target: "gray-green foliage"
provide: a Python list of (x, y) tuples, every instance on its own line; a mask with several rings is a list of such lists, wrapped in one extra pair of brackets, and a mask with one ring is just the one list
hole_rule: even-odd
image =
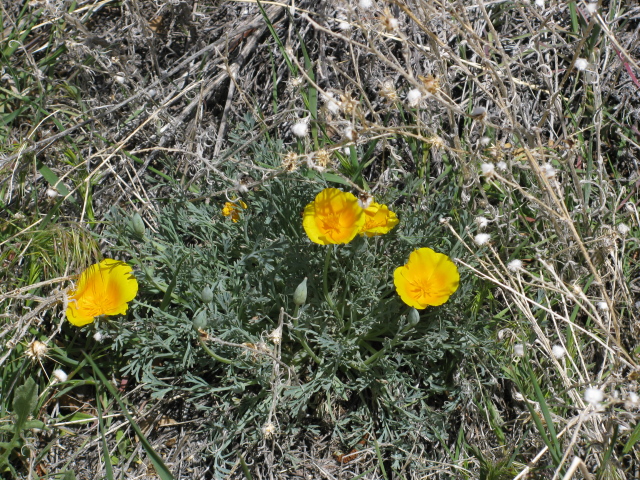
[[(411, 310), (398, 298), (393, 285), (393, 270), (407, 261), (410, 251), (425, 245), (455, 257), (462, 254), (462, 249), (437, 220), (450, 214), (462, 222), (469, 220), (450, 206), (459, 189), (453, 184), (442, 184), (438, 193), (427, 199), (417, 195), (400, 196), (392, 189), (385, 200), (402, 220), (392, 233), (374, 238), (358, 237), (348, 245), (322, 246), (310, 243), (302, 228), (301, 212), (323, 186), (294, 175), (275, 179), (242, 196), (248, 207), (237, 224), (220, 214), (224, 199), (214, 198), (207, 202), (172, 201), (156, 216), (157, 232), (147, 230), (145, 238), (132, 235), (128, 214), (114, 211), (108, 235), (113, 237), (119, 256), (134, 265), (142, 289), (128, 317), (109, 324), (115, 339), (113, 346), (125, 357), (124, 372), (144, 381), (158, 398), (179, 390), (196, 407), (208, 410), (218, 469), (236, 461), (234, 450), (239, 443), (248, 448), (258, 441), (273, 400), (274, 362), (270, 356), (248, 354), (245, 349), (208, 342), (209, 347), (232, 364), (221, 363), (207, 355), (199, 345), (192, 319), (206, 311), (206, 333), (216, 338), (236, 344), (264, 342), (272, 348), (267, 335), (277, 327), (280, 309), (292, 316), (296, 307), (292, 294), (305, 276), (309, 293), (296, 322), (286, 316), (280, 357), (296, 374), (282, 377), (276, 414), (282, 440), (307, 432), (333, 432), (345, 446), (355, 444), (367, 431), (384, 444), (407, 449), (419, 438), (441, 439), (447, 437), (446, 413), (455, 407), (460, 392), (452, 377), (467, 356), (480, 350), (488, 325), (468, 313), (475, 299), (472, 279), (463, 270), (460, 287), (447, 304), (422, 311), (417, 326), (409, 325), (406, 318)], [(327, 249), (331, 257), (328, 284), (337, 312), (330, 307), (323, 294), (323, 270)], [(322, 364), (317, 364), (301, 345), (303, 337)], [(202, 302), (202, 291), (209, 286), (214, 294), (212, 302)], [(393, 467), (398, 469), (404, 458), (395, 447)], [(366, 360), (386, 348), (374, 361)]]

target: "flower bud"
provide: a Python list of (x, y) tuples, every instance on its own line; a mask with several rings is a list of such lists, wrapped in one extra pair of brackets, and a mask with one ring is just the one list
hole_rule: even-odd
[(208, 286), (205, 286), (202, 291), (201, 294), (201, 298), (204, 303), (210, 303), (212, 302), (214, 297), (212, 289)]
[(293, 296), (293, 300), (296, 306), (301, 306), (306, 303), (307, 295), (307, 277), (305, 277), (303, 281), (299, 284), (295, 291)]
[(207, 315), (205, 310), (202, 310), (196, 314), (192, 321), (193, 325), (196, 330), (204, 329), (207, 325), (208, 324), (208, 320)]
[(419, 312), (414, 308), (412, 308), (409, 312), (407, 316), (407, 323), (409, 327), (413, 327), (417, 325), (419, 323), (420, 319)]
[(135, 234), (141, 237), (144, 236), (145, 232), (145, 226), (143, 221), (140, 215), (136, 212), (132, 215), (131, 219), (131, 223), (133, 230)]

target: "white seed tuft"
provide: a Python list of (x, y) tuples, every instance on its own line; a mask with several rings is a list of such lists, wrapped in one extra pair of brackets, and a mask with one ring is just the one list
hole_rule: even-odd
[(522, 261), (518, 259), (513, 259), (515, 260), (510, 261), (507, 265), (508, 270), (513, 271), (511, 272), (516, 272), (522, 269), (523, 265)]
[(487, 227), (489, 223), (489, 221), (486, 217), (480, 216), (479, 216), (475, 218), (475, 221), (480, 229), (483, 229)]
[(594, 14), (597, 10), (597, 2), (591, 2), (587, 4), (586, 9), (589, 14)]
[(588, 62), (586, 59), (582, 58), (578, 58), (575, 62), (575, 68), (580, 71), (582, 71), (586, 70), (588, 66)]
[(303, 137), (307, 135), (308, 131), (308, 125), (305, 121), (300, 121), (292, 126), (292, 132), (295, 136), (299, 137)]
[(371, 0), (360, 0), (359, 3), (360, 8), (365, 9), (369, 9), (373, 7), (373, 1)]
[(491, 138), (487, 136), (484, 136), (480, 138), (479, 142), (481, 146), (487, 146), (490, 144), (491, 140)]
[(603, 312), (605, 312), (609, 310), (608, 304), (604, 301), (601, 301), (597, 303), (597, 308)]
[(104, 336), (100, 331), (96, 331), (93, 336), (94, 340), (97, 342), (101, 342), (104, 340)]
[(524, 357), (525, 352), (524, 351), (524, 345), (522, 344), (515, 344), (513, 347), (513, 352), (515, 356), (520, 357)]
[(52, 372), (52, 375), (55, 381), (60, 382), (64, 382), (68, 379), (68, 375), (61, 369), (57, 369)]
[(478, 245), (480, 246), (484, 245), (489, 242), (490, 238), (490, 235), (486, 233), (479, 233), (481, 234), (477, 234), (474, 238), (474, 242)]
[(620, 235), (625, 236), (629, 233), (630, 229), (631, 228), (627, 225), (623, 223), (619, 223), (621, 224), (618, 224), (617, 229), (620, 234)]
[(556, 169), (549, 163), (545, 163), (540, 166), (540, 168), (544, 176), (549, 179), (553, 178), (556, 174)]
[(351, 29), (351, 25), (346, 21), (340, 21), (338, 25), (338, 29), (345, 32), (350, 30)]
[(482, 165), (481, 163), (481, 168), (482, 174), (488, 177), (492, 176), (495, 172), (495, 165), (492, 163), (483, 163)]
[(594, 406), (598, 406), (604, 399), (604, 395), (603, 391), (597, 388), (590, 387), (585, 390), (584, 396), (584, 400), (588, 403)]
[(406, 97), (408, 105), (412, 107), (415, 107), (419, 104), (422, 99), (422, 93), (417, 89), (412, 89), (407, 93), (407, 97)]
[(497, 169), (501, 171), (506, 171), (508, 167), (507, 166), (506, 162), (502, 161), (499, 161), (496, 165)]
[(48, 188), (46, 191), (46, 195), (50, 198), (54, 198), (58, 196), (59, 194), (57, 190), (53, 188)]
[(563, 358), (566, 353), (566, 351), (564, 347), (560, 345), (554, 345), (552, 348), (552, 352), (553, 356), (557, 359), (559, 359)]
[(545, 4), (544, 0), (535, 0), (535, 5), (539, 8), (544, 8), (545, 6)]

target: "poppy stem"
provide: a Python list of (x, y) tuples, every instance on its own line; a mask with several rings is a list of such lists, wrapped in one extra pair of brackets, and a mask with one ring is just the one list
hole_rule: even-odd
[(325, 298), (327, 302), (333, 311), (339, 321), (343, 319), (339, 312), (333, 300), (330, 295), (328, 285), (328, 274), (331, 261), (333, 248), (329, 247), (326, 252), (324, 268), (323, 275), (323, 289)]
[(199, 336), (198, 335), (198, 339), (201, 346), (206, 353), (213, 358), (218, 361), (222, 363), (229, 364), (229, 365), (233, 364), (233, 361), (225, 358), (218, 355), (206, 345), (203, 339)]
[(316, 364), (321, 365), (322, 363), (321, 359), (315, 354), (306, 341), (303, 335), (298, 335), (297, 328), (298, 330), (298, 324), (299, 306), (296, 306), (294, 311), (293, 322), (294, 330), (293, 334), (296, 339), (300, 342), (303, 348), (310, 356)]

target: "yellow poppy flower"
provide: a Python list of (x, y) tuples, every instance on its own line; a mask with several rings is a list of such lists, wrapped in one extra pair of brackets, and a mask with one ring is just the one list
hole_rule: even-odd
[(322, 245), (333, 244), (342, 244), (349, 243), (363, 227), (365, 220), (364, 210), (359, 206), (357, 198), (352, 194), (333, 188), (328, 188), (323, 190), (316, 196), (315, 200), (307, 205), (304, 210), (303, 225), (304, 229), (311, 241)]
[(394, 282), (397, 291), (403, 301), (408, 305), (418, 309), (423, 309), (429, 306), (438, 306), (444, 304), (458, 288), (460, 277), (456, 266), (448, 256), (436, 252), (429, 248), (421, 248), (412, 252), (406, 265), (397, 268), (394, 273)]
[(389, 210), (387, 206), (372, 202), (365, 210), (365, 223), (359, 235), (366, 235), (369, 237), (388, 233), (392, 228), (396, 226), (399, 222), (395, 213)]
[(87, 268), (80, 276), (75, 291), (69, 293), (69, 301), (66, 315), (69, 322), (76, 326), (80, 327), (93, 322), (99, 315), (114, 315), (126, 313), (130, 301), (137, 295), (138, 285), (136, 278), (132, 274), (132, 268), (124, 262), (111, 259), (104, 260)]
[(238, 200), (233, 202), (226, 202), (222, 210), (222, 214), (225, 216), (230, 216), (233, 222), (235, 223), (239, 222), (241, 209), (247, 209), (246, 203), (241, 200)]

